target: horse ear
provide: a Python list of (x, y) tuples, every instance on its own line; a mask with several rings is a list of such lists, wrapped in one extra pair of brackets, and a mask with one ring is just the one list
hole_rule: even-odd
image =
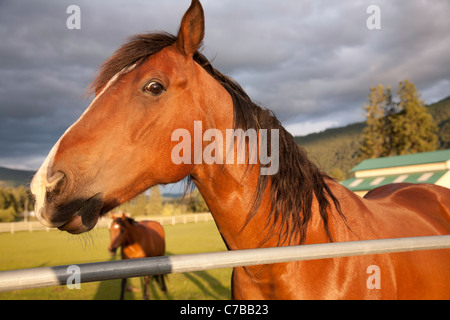
[(204, 12), (199, 0), (192, 0), (191, 4), (182, 19), (180, 29), (177, 37), (176, 44), (177, 48), (185, 55), (192, 55), (200, 46), (204, 36), (205, 25), (204, 18)]
[(109, 215), (112, 220), (115, 220), (116, 218), (120, 218), (121, 214), (120, 212), (110, 212)]

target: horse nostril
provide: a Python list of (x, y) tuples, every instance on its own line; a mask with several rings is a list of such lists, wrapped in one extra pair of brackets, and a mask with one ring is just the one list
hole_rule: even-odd
[(67, 179), (66, 175), (62, 172), (58, 171), (48, 179), (48, 184), (46, 185), (46, 189), (47, 193), (58, 194), (62, 193), (62, 192), (65, 188), (67, 183)]

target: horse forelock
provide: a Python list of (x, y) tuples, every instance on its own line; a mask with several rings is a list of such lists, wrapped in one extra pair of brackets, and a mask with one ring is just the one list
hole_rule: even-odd
[(115, 51), (115, 53), (102, 64), (99, 69), (96, 77), (89, 86), (88, 93), (91, 94), (96, 94), (101, 91), (104, 87), (115, 75), (119, 74), (121, 75), (130, 71), (141, 64), (148, 57), (160, 51), (164, 48), (174, 43), (176, 39), (176, 37), (168, 33), (160, 32), (162, 33), (157, 33), (137, 34), (130, 38), (129, 41), (124, 44)]

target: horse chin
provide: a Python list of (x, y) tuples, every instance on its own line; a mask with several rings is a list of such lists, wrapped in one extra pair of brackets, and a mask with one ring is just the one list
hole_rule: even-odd
[(72, 234), (78, 234), (89, 231), (93, 227), (89, 227), (83, 224), (81, 216), (75, 215), (71, 220), (60, 227), (58, 229), (62, 231), (66, 231)]
[(101, 214), (103, 205), (102, 196), (101, 194), (97, 194), (85, 201), (82, 205), (68, 221), (58, 228), (59, 230), (66, 231), (72, 234), (79, 234), (91, 230), (96, 224)]

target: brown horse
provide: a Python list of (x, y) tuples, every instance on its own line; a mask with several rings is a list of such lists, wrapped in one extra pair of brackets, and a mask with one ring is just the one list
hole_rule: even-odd
[[(135, 36), (104, 63), (92, 86), (96, 96), (84, 114), (65, 133), (55, 145), (32, 181), (32, 190), (36, 198), (36, 213), (45, 225), (74, 233), (90, 230), (97, 222), (98, 217), (154, 185), (175, 182), (189, 176), (201, 192), (229, 249), (237, 249), (373, 239), (450, 234), (450, 189), (431, 185), (395, 184), (379, 188), (361, 198), (330, 178), (309, 161), (304, 152), (270, 112), (254, 104), (238, 84), (215, 69), (198, 50), (204, 36), (204, 13), (198, 0), (194, 0), (182, 19), (177, 37), (163, 32)], [(239, 299), (355, 299), (394, 298), (407, 299), (450, 298), (450, 250), (428, 250), (416, 252), (372, 255), (235, 268), (232, 277), (232, 297)], [(239, 128), (243, 135), (244, 149), (237, 143), (223, 144), (223, 137), (237, 139)], [(266, 144), (270, 146), (272, 162), (261, 156)], [(255, 164), (253, 156), (257, 150), (260, 156)]]
[[(114, 256), (117, 249), (121, 246), (121, 255), (122, 259), (131, 259), (148, 257), (161, 256), (165, 256), (165, 234), (162, 225), (155, 221), (148, 221), (146, 220), (138, 222), (122, 213), (119, 215), (111, 215), (113, 221), (110, 228), (110, 244), (107, 250)], [(167, 294), (167, 289), (165, 284), (164, 275), (154, 276), (163, 292)], [(150, 278), (149, 276), (144, 276), (144, 299), (149, 299), (149, 294), (148, 289)], [(122, 279), (120, 299), (123, 300), (127, 279)]]

